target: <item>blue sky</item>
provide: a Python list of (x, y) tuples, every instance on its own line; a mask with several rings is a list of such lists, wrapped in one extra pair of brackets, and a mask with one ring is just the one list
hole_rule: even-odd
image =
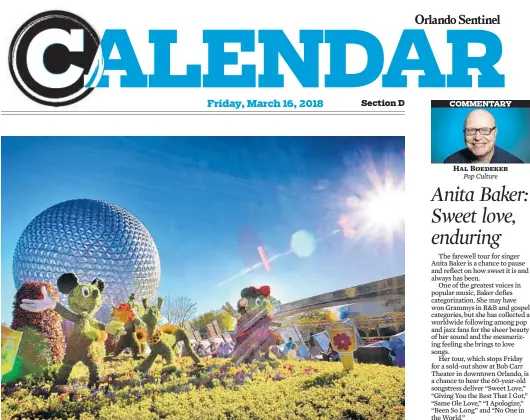
[[(89, 198), (109, 201), (130, 211), (148, 228), (158, 247), (162, 270), (159, 295), (187, 296), (197, 303), (198, 313), (220, 308), (228, 299), (234, 306), (243, 287), (270, 285), (273, 296), (287, 302), (404, 273), (404, 239), (398, 235), (390, 243), (368, 238), (350, 238), (337, 231), (339, 217), (344, 211), (347, 196), (359, 195), (370, 186), (365, 164), (372, 161), (377, 172), (383, 175), (390, 170), (400, 180), (404, 175), (404, 137), (42, 137), (4, 137), (1, 144), (2, 252), (1, 258), (2, 322), (11, 322), (12, 301), (15, 291), (12, 276), (12, 259), (17, 240), (28, 223), (43, 210), (59, 202), (77, 198)], [(314, 245), (314, 252), (306, 258), (292, 253), (273, 260), (270, 272), (261, 267), (239, 276), (243, 269), (261, 261), (256, 247), (262, 245), (269, 258), (289, 251), (292, 234), (303, 229), (319, 239)]]

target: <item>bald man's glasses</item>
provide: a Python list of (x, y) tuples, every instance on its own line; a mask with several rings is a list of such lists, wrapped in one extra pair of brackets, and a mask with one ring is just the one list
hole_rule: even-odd
[(482, 135), (486, 136), (491, 134), (496, 128), (495, 126), (491, 128), (486, 127), (478, 128), (466, 128), (465, 127), (464, 132), (466, 136), (472, 136), (476, 135), (477, 131)]

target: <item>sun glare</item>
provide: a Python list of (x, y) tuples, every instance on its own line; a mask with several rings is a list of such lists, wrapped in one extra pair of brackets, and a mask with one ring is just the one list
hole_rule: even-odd
[(393, 242), (394, 238), (404, 232), (405, 204), (404, 183), (396, 181), (395, 177), (388, 171), (383, 180), (373, 174), (369, 177), (371, 181), (371, 187), (358, 196), (347, 197), (347, 212), (341, 216), (339, 223), (345, 236), (353, 238), (365, 238), (376, 241)]
[(382, 188), (377, 188), (370, 192), (365, 200), (365, 206), (366, 218), (373, 222), (373, 226), (380, 226), (382, 230), (398, 230), (404, 221), (403, 206), (404, 191), (397, 186), (391, 184), (387, 184)]

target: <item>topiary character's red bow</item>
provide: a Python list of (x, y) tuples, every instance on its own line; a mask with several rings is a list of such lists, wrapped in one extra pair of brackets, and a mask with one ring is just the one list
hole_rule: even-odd
[(249, 286), (251, 287), (245, 288), (241, 291), (241, 297), (244, 298), (252, 298), (254, 299), (260, 296), (267, 297), (271, 296), (270, 295), (270, 287), (268, 286), (263, 286), (259, 288), (259, 289), (253, 286)]

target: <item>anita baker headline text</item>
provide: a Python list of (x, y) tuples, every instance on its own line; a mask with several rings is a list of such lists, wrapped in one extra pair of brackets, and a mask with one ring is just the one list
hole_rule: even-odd
[[(523, 202), (528, 200), (528, 192), (523, 190), (518, 191), (514, 190), (510, 191), (505, 185), (498, 189), (494, 189), (490, 187), (483, 187), (478, 191), (471, 190), (467, 191), (458, 187), (454, 190), (443, 191), (438, 186), (431, 200), (433, 202), (472, 202), (476, 201), (483, 202), (502, 202), (506, 203)], [(471, 211), (445, 211), (440, 207), (434, 208), (431, 222), (436, 224), (443, 223), (472, 224), (476, 223), (489, 224), (500, 224), (513, 226), (516, 222), (512, 211), (490, 211), (486, 205)], [(483, 233), (481, 228), (473, 233), (463, 233), (459, 227), (455, 232), (449, 234), (445, 233), (437, 233), (433, 235), (431, 240), (433, 245), (488, 245), (493, 249), (498, 249), (500, 245), (499, 241), (503, 234), (498, 233)]]

